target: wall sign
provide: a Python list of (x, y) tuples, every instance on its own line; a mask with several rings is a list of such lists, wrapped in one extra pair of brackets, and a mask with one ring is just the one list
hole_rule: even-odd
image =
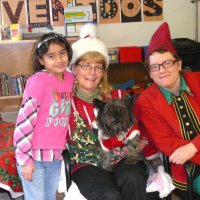
[(150, 1), (144, 0), (143, 3), (144, 22), (145, 21), (156, 21), (163, 20), (163, 0), (148, 0)]
[(99, 23), (120, 23), (120, 0), (99, 0), (99, 12), (100, 14), (99, 19)]
[(1, 0), (1, 6), (2, 10), (0, 10), (0, 13), (2, 13), (2, 24), (10, 25), (11, 24), (19, 24), (23, 26), (24, 28), (26, 25), (26, 9), (24, 0), (14, 0), (16, 1), (10, 0)]
[(27, 5), (28, 21), (28, 25), (34, 28), (42, 27), (46, 27), (50, 25), (51, 23), (50, 18), (49, 1), (50, 0), (27, 0)]
[(51, 25), (56, 26), (63, 26), (64, 16), (64, 8), (68, 7), (66, 6), (68, 5), (66, 0), (51, 0), (52, 10), (52, 18), (53, 24)]
[(92, 9), (93, 17), (93, 22), (97, 22), (97, 4), (96, 0), (75, 0), (75, 5), (73, 6), (84, 5), (91, 5)]
[[(1, 4), (0, 9), (2, 16), (0, 16), (1, 24), (19, 24), (23, 26), (35, 28), (42, 27), (49, 27), (49, 25), (56, 26), (64, 26), (66, 19), (64, 10), (67, 9), (78, 6), (86, 6), (90, 5), (92, 9), (91, 14), (94, 22), (103, 23), (126, 23), (130, 22), (153, 21), (158, 21), (163, 20), (163, 0), (0, 0)], [(70, 30), (72, 30), (74, 26), (69, 26)]]
[(122, 0), (121, 3), (121, 20), (123, 23), (128, 22), (138, 22), (142, 20), (141, 7), (141, 0)]

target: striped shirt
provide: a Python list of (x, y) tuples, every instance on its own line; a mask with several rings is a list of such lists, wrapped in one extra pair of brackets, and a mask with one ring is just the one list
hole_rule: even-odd
[(54, 150), (56, 149), (32, 149), (32, 142), (33, 132), (37, 117), (38, 111), (40, 107), (39, 102), (35, 99), (31, 98), (27, 98), (29, 99), (26, 99), (24, 104), (20, 108), (17, 120), (16, 127), (14, 135), (14, 140), (15, 152), (18, 164), (21, 165), (33, 164), (33, 160), (42, 161), (46, 161), (61, 160), (62, 158), (62, 149)]

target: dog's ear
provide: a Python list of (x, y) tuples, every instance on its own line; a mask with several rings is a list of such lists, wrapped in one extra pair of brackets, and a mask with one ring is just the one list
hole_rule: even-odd
[(96, 98), (93, 100), (94, 107), (99, 110), (101, 110), (103, 107), (104, 109), (104, 107), (106, 103)]
[(129, 94), (128, 94), (130, 97), (133, 96), (134, 92), (133, 94), (133, 90), (130, 90)]
[(127, 97), (126, 98), (124, 101), (127, 106), (132, 107), (135, 101), (135, 96), (132, 95)]

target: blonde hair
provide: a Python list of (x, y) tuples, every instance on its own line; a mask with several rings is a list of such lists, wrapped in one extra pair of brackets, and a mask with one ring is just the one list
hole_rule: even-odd
[(103, 66), (103, 75), (100, 83), (99, 84), (101, 85), (100, 90), (100, 94), (101, 96), (105, 96), (105, 97), (109, 96), (111, 92), (113, 89), (109, 83), (108, 82), (107, 73), (106, 60), (104, 56), (98, 52), (94, 51), (90, 52), (88, 52), (86, 53), (76, 60), (76, 62), (74, 63), (72, 68), (76, 68), (78, 64), (81, 60), (91, 60), (95, 62), (101, 63)]

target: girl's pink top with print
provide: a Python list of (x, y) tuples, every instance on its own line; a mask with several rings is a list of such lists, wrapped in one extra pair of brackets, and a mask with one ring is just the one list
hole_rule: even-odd
[(70, 111), (72, 95), (73, 84), (74, 80), (74, 75), (71, 73), (66, 71), (64, 74), (64, 79), (62, 82), (56, 79), (54, 75), (46, 72), (41, 72), (37, 73), (30, 78), (27, 83), (25, 92), (23, 98), (24, 100), (30, 97), (39, 101), (40, 107), (38, 114), (36, 123), (34, 129), (32, 141), (32, 149), (64, 149), (65, 147), (67, 130), (68, 122)]

